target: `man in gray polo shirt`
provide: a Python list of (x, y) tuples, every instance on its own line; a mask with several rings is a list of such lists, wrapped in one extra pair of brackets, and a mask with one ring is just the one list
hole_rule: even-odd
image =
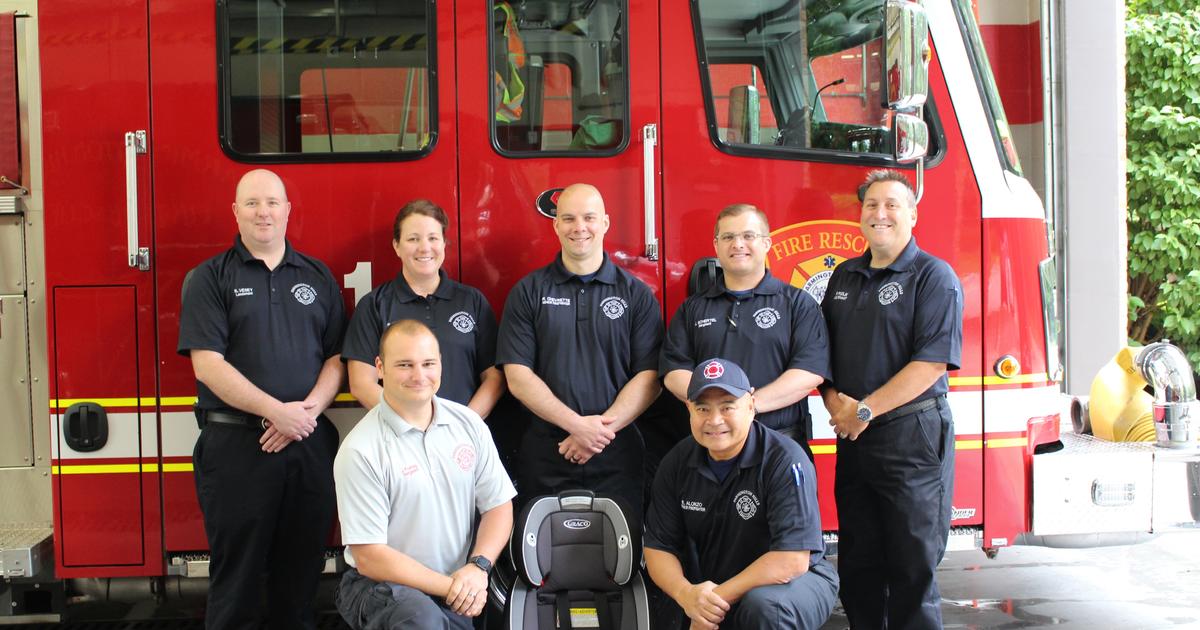
[[(346, 559), (352, 568), (343, 576), (337, 596), (339, 613), (354, 630), (396, 629), (471, 628), (471, 618), (479, 615), (486, 605), (488, 572), (510, 536), (513, 523), (512, 503), (515, 490), (500, 462), (490, 432), (479, 416), (465, 406), (435, 396), (441, 377), (441, 358), (437, 340), (429, 329), (415, 320), (401, 320), (388, 327), (382, 335), (376, 365), (383, 384), (383, 398), (346, 437), (336, 457), (334, 468), (342, 542), (346, 544)], [(482, 515), (473, 548), (471, 537), (476, 509)]]

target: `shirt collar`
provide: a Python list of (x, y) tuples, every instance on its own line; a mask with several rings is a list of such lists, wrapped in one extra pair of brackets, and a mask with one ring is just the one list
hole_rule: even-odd
[[(749, 428), (746, 441), (742, 450), (738, 455), (738, 461), (737, 468), (742, 469), (752, 468), (760, 463), (761, 457), (760, 453), (762, 448), (761, 444), (763, 439), (761, 434), (764, 428), (757, 420), (753, 420)], [(696, 470), (712, 481), (717, 482), (708, 464), (708, 451), (692, 438), (692, 451), (687, 460), (687, 466)]]
[[(381, 394), (380, 402), (376, 407), (380, 419), (395, 435), (400, 436), (410, 431), (419, 431), (416, 427), (405, 420), (387, 403)], [(433, 397), (433, 418), (429, 427), (449, 424), (449, 415), (444, 410), (439, 398)]]
[[(752, 290), (753, 294), (758, 295), (776, 295), (782, 293), (786, 285), (780, 280), (772, 275), (768, 269), (761, 280)], [(728, 290), (725, 284), (724, 275), (720, 278), (707, 289), (703, 295), (708, 298), (718, 298), (726, 295)]]
[[(883, 269), (899, 272), (905, 272), (911, 270), (914, 262), (921, 251), (917, 244), (916, 236), (913, 236), (897, 258)], [(859, 271), (865, 275), (870, 275), (871, 253), (869, 249), (860, 256), (845, 262), (842, 264), (855, 263), (849, 270)]]
[[(262, 260), (255, 257), (242, 242), (240, 234), (234, 236), (233, 248), (243, 263), (247, 263), (254, 260)], [(281, 260), (281, 264), (297, 265), (296, 255), (289, 241), (285, 239), (285, 251)]]
[[(605, 251), (601, 265), (594, 275), (593, 280), (605, 283), (611, 285), (616, 284), (617, 278), (617, 270), (615, 264), (612, 263), (607, 253)], [(551, 272), (552, 278), (555, 284), (562, 284), (578, 277), (578, 276), (567, 269), (562, 261), (562, 255), (560, 251), (551, 265)]]
[[(453, 295), (453, 281), (449, 279), (443, 269), (438, 269), (439, 281), (439, 285), (430, 296), (445, 300), (450, 300)], [(411, 302), (421, 298), (414, 292), (404, 276), (402, 271), (399, 271), (395, 279), (399, 292), (398, 298), (402, 302)]]

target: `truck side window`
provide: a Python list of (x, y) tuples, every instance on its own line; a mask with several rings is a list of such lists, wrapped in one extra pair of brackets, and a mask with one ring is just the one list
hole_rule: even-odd
[(434, 71), (433, 12), (428, 2), (376, 2), (372, 0), (322, 0), (300, 3), (283, 3), (272, 0), (229, 0), (219, 4), (219, 41), (222, 63), (220, 77), (222, 146), (236, 158), (245, 160), (296, 161), (319, 159), (405, 159), (423, 156), (431, 147), (437, 132)]
[(490, 60), (492, 96), (492, 133), (495, 150), (505, 155), (611, 155), (621, 151), (628, 141), (628, 113), (626, 53), (626, 13), (624, 0), (594, 0), (580, 3), (551, 0), (523, 0), (519, 2), (491, 2)]
[(863, 155), (884, 159), (890, 154), (891, 137), (886, 124), (888, 113), (881, 101), (882, 0), (830, 0), (782, 3), (775, 0), (749, 0), (733, 3), (722, 0), (699, 0), (693, 3), (698, 46), (711, 135), (718, 147), (733, 152), (774, 153), (801, 157), (814, 151)]

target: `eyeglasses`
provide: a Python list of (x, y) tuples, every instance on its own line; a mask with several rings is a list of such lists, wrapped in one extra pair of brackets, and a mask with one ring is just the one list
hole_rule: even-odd
[(739, 239), (745, 242), (751, 242), (767, 236), (768, 235), (746, 230), (745, 232), (735, 233), (730, 232), (722, 233), (717, 236), (717, 240), (724, 244), (730, 244)]

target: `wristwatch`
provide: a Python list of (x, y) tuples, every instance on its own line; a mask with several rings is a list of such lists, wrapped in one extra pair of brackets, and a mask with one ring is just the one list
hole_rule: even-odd
[(476, 555), (468, 558), (468, 564), (474, 565), (480, 569), (486, 574), (490, 574), (493, 564), (489, 559), (482, 555)]
[(874, 415), (872, 410), (865, 402), (859, 401), (857, 404), (856, 416), (859, 421), (864, 422), (869, 422), (873, 419)]

